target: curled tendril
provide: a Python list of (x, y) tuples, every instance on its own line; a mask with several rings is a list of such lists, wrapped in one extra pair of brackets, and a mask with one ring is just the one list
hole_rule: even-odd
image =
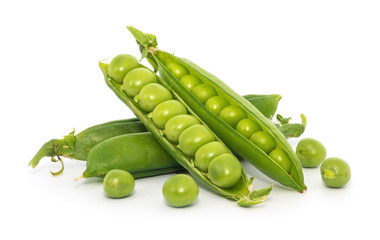
[(57, 159), (53, 157), (51, 157), (51, 162), (60, 162), (61, 164), (61, 168), (60, 170), (56, 172), (50, 171), (51, 174), (55, 176), (61, 174), (63, 172), (64, 168), (64, 164), (62, 160), (58, 155), (57, 158)]

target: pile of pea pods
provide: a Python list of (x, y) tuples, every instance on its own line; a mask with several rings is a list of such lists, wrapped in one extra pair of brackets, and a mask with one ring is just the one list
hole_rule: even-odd
[(35, 168), (43, 157), (51, 157), (52, 161), (62, 163), (61, 171), (51, 173), (56, 176), (64, 170), (62, 157), (86, 161), (86, 168), (80, 178), (103, 177), (103, 187), (105, 195), (111, 198), (123, 198), (131, 195), (135, 187), (135, 179), (170, 173), (177, 173), (166, 181), (162, 188), (163, 197), (169, 205), (175, 207), (184, 207), (190, 205), (198, 198), (199, 191), (198, 182), (218, 195), (234, 201), (240, 206), (247, 207), (264, 202), (272, 190), (272, 186), (257, 190), (253, 188), (253, 177), (249, 177), (241, 164), (241, 160), (246, 160), (271, 179), (289, 188), (301, 193), (306, 190), (302, 167), (313, 168), (320, 166), (321, 178), (326, 186), (334, 188), (344, 187), (349, 181), (351, 176), (349, 164), (339, 158), (326, 158), (326, 150), (322, 143), (312, 138), (301, 139), (294, 151), (288, 142), (288, 138), (301, 136), (306, 126), (306, 117), (301, 114), (302, 123), (290, 123), (290, 118), (285, 118), (278, 114), (273, 120), (281, 96), (276, 94), (268, 95), (239, 95), (215, 76), (188, 60), (158, 49), (155, 35), (144, 33), (132, 27), (127, 27), (138, 43), (143, 58), (147, 59), (153, 70), (141, 64), (135, 57), (128, 54), (119, 54), (109, 62), (101, 61), (99, 65), (107, 85), (122, 102), (135, 114), (137, 118), (113, 121), (90, 127), (77, 134), (73, 131), (61, 139), (53, 139), (45, 143), (30, 162), (30, 166)]

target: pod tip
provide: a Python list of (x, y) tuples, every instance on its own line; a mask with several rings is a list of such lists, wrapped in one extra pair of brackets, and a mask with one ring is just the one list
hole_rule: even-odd
[(82, 179), (83, 177), (84, 179), (84, 175), (83, 174), (77, 178), (74, 179), (74, 181), (77, 181)]

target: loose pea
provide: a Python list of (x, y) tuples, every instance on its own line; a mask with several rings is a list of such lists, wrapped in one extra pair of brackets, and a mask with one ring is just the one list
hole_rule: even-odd
[(207, 172), (208, 170), (209, 163), (216, 157), (224, 153), (229, 153), (229, 151), (225, 145), (220, 142), (216, 141), (214, 141), (204, 145), (197, 150), (195, 154), (195, 162), (198, 169), (204, 172)]
[(125, 91), (129, 97), (133, 97), (137, 95), (141, 90), (143, 87), (150, 83), (154, 83), (157, 81), (155, 75), (150, 70), (143, 68), (135, 68), (127, 73), (124, 78), (123, 84)]
[(188, 74), (188, 71), (182, 66), (181, 65), (174, 62), (169, 62), (166, 66), (166, 67), (169, 71), (169, 72), (173, 74), (176, 79), (180, 79), (184, 76)]
[(141, 108), (147, 112), (151, 112), (157, 105), (165, 101), (170, 100), (173, 98), (169, 90), (163, 86), (157, 83), (150, 83), (142, 88), (140, 93), (139, 96), (139, 104)]
[(193, 75), (184, 75), (180, 80), (180, 81), (185, 88), (190, 91), (196, 86), (202, 83), (200, 79)]
[(251, 136), (250, 141), (252, 142), (258, 147), (266, 153), (268, 154), (271, 150), (275, 148), (276, 144), (276, 143), (272, 136), (269, 134), (263, 131), (260, 131), (255, 133)]
[(227, 188), (231, 187), (237, 183), (241, 176), (242, 167), (239, 161), (233, 155), (229, 153), (225, 153), (213, 159), (209, 165), (208, 176), (213, 183), (218, 186), (223, 188)]
[(195, 124), (199, 124), (200, 123), (198, 119), (191, 115), (187, 114), (182, 114), (173, 117), (168, 120), (165, 125), (165, 135), (168, 140), (174, 143), (178, 143), (178, 140), (181, 133), (186, 129), (191, 126)]
[(310, 138), (306, 138), (301, 140), (298, 144), (296, 148), (296, 153), (300, 160), (303, 167), (316, 167), (322, 163), (322, 162), (326, 157), (326, 150), (322, 143), (315, 139)]
[(109, 171), (105, 176), (103, 180), (103, 188), (106, 195), (112, 198), (120, 198), (125, 197), (129, 195), (133, 192), (135, 185), (135, 181), (133, 177), (129, 172), (122, 170), (118, 169), (114, 169), (114, 170)]
[(206, 84), (201, 84), (197, 86), (192, 90), (192, 93), (196, 99), (197, 98), (202, 104), (205, 104), (207, 100), (213, 96), (216, 96), (217, 94), (216, 90), (212, 87)]
[(262, 130), (259, 124), (252, 120), (247, 118), (246, 118), (239, 121), (236, 126), (236, 130), (244, 136), (244, 137), (249, 138), (251, 137), (253, 133), (257, 132)]
[(214, 135), (209, 129), (204, 126), (199, 124), (194, 124), (196, 125), (191, 126), (182, 132), (179, 138), (179, 147), (183, 152), (185, 155), (190, 156), (194, 156), (196, 151), (202, 146), (207, 143), (215, 140), (215, 136)]
[(120, 54), (113, 58), (109, 66), (109, 72), (111, 76), (114, 81), (120, 84), (122, 84), (125, 76), (129, 71), (140, 66), (139, 62), (138, 61), (134, 56), (127, 54)]
[(342, 187), (348, 183), (351, 177), (351, 172), (350, 167), (347, 162), (346, 162), (342, 159), (334, 157), (330, 158), (328, 158), (324, 160), (320, 168), (321, 176), (323, 181), (328, 187), (337, 188)]
[(157, 105), (155, 109), (153, 110), (152, 115), (152, 119), (154, 123), (158, 128), (163, 129), (164, 129), (166, 122), (171, 118), (177, 115), (184, 114), (188, 113), (187, 112), (185, 107), (182, 103), (177, 100), (168, 100)]
[(244, 111), (240, 108), (236, 106), (228, 106), (221, 110), (221, 111), (219, 115), (220, 118), (233, 128), (235, 128), (235, 127), (239, 121), (246, 117), (246, 115)]
[(284, 150), (277, 148), (276, 148), (269, 153), (269, 156), (285, 170), (285, 171), (289, 173), (292, 167), (292, 164), (290, 159), (288, 155)]
[(184, 174), (177, 174), (166, 181), (163, 186), (162, 192), (164, 197), (166, 201), (170, 206), (177, 207), (183, 207), (189, 205), (194, 202), (197, 198), (199, 193), (199, 188), (193, 178), (188, 175)]
[(229, 105), (229, 102), (224, 98), (220, 96), (213, 96), (206, 101), (205, 106), (205, 107), (216, 115), (219, 115), (220, 111)]

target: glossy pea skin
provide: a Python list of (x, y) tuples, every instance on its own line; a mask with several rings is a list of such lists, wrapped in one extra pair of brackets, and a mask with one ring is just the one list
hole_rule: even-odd
[(229, 153), (224, 154), (220, 155), (212, 160), (209, 165), (208, 172), (208, 176), (213, 183), (218, 186), (223, 188), (227, 188), (231, 187), (237, 183), (241, 176), (242, 168), (241, 164), (233, 154)]
[(184, 75), (180, 80), (181, 84), (188, 90), (191, 92), (194, 87), (202, 83), (200, 79), (193, 75)]
[(191, 115), (187, 114), (182, 114), (173, 117), (168, 120), (165, 125), (165, 135), (168, 140), (174, 143), (178, 143), (178, 140), (181, 133), (186, 129), (191, 126), (195, 124), (199, 124), (200, 123), (198, 119)]
[(219, 117), (229, 125), (233, 128), (235, 128), (238, 122), (244, 118), (246, 118), (246, 115), (244, 111), (240, 108), (236, 106), (231, 106), (233, 105), (229, 106), (228, 106), (221, 110), (220, 114), (219, 112)]
[(173, 74), (176, 79), (180, 79), (184, 76), (188, 74), (188, 71), (181, 65), (174, 62), (170, 62), (168, 63), (167, 63), (166, 67), (169, 71), (172, 75)]
[(300, 160), (303, 167), (315, 167), (319, 166), (326, 157), (326, 150), (322, 143), (315, 139), (310, 138), (306, 138), (301, 140), (298, 144), (296, 148), (296, 153)]
[(152, 119), (154, 123), (158, 128), (163, 129), (164, 129), (166, 122), (171, 118), (177, 115), (184, 114), (188, 113), (185, 107), (182, 103), (177, 100), (168, 100), (157, 105), (153, 111), (152, 114)]
[(196, 125), (191, 126), (182, 132), (179, 138), (179, 147), (185, 155), (190, 156), (194, 156), (196, 151), (202, 146), (207, 143), (215, 140), (215, 137), (213, 133), (208, 128), (204, 126), (199, 124), (194, 124)]
[(147, 112), (151, 112), (157, 105), (165, 101), (173, 99), (172, 95), (169, 90), (160, 84), (156, 83), (150, 83), (142, 88), (140, 93), (139, 94), (139, 104), (142, 109)]
[(229, 151), (227, 147), (223, 144), (222, 143), (217, 141), (213, 141), (202, 146), (196, 151), (195, 156), (195, 162), (198, 169), (204, 172), (208, 172), (208, 168), (211, 161), (216, 157), (220, 155), (225, 153), (229, 153)]
[(105, 176), (103, 180), (103, 186), (104, 192), (108, 197), (115, 198), (122, 198), (128, 196), (133, 192), (135, 185), (135, 181), (133, 177), (129, 172), (122, 170), (118, 169), (114, 169), (114, 170), (109, 171)]
[(351, 172), (350, 167), (347, 162), (346, 162), (342, 159), (334, 157), (330, 158), (328, 158), (324, 160), (320, 168), (321, 175), (322, 179), (326, 186), (334, 188), (339, 188), (345, 186), (349, 181), (351, 177)]
[(291, 171), (292, 167), (292, 163), (288, 155), (284, 150), (277, 148), (276, 148), (269, 153), (269, 157), (270, 157), (278, 164), (288, 173)]
[(188, 175), (184, 174), (177, 174), (170, 178), (164, 183), (162, 191), (164, 198), (169, 205), (173, 207), (184, 207), (189, 205), (194, 202), (197, 198), (199, 193), (199, 188), (193, 178)]
[(249, 138), (253, 135), (253, 133), (257, 132), (262, 130), (259, 124), (250, 119), (246, 118), (241, 120), (237, 123), (235, 130), (236, 129), (237, 132), (241, 133), (244, 137)]
[(193, 88), (192, 92), (193, 96), (197, 99), (203, 104), (205, 104), (208, 99), (212, 97), (217, 95), (217, 94), (216, 90), (212, 87), (206, 84), (200, 84)]
[(252, 142), (259, 148), (267, 154), (276, 147), (276, 143), (272, 136), (268, 133), (264, 131), (260, 131), (255, 133), (254, 133), (249, 140)]
[(223, 109), (228, 106), (229, 106), (229, 102), (224, 98), (220, 96), (213, 96), (206, 101), (205, 106), (206, 108), (216, 115), (220, 115), (219, 114), (221, 111)]
[(135, 97), (140, 92), (143, 87), (150, 83), (154, 83), (157, 82), (155, 75), (149, 70), (145, 68), (135, 68), (128, 72), (125, 76), (123, 82), (124, 90), (129, 97)]
[(139, 67), (140, 65), (138, 61), (134, 56), (127, 54), (120, 54), (113, 58), (110, 63), (108, 72), (109, 71), (110, 75), (114, 81), (120, 84), (122, 84), (125, 76), (128, 72), (135, 68)]

